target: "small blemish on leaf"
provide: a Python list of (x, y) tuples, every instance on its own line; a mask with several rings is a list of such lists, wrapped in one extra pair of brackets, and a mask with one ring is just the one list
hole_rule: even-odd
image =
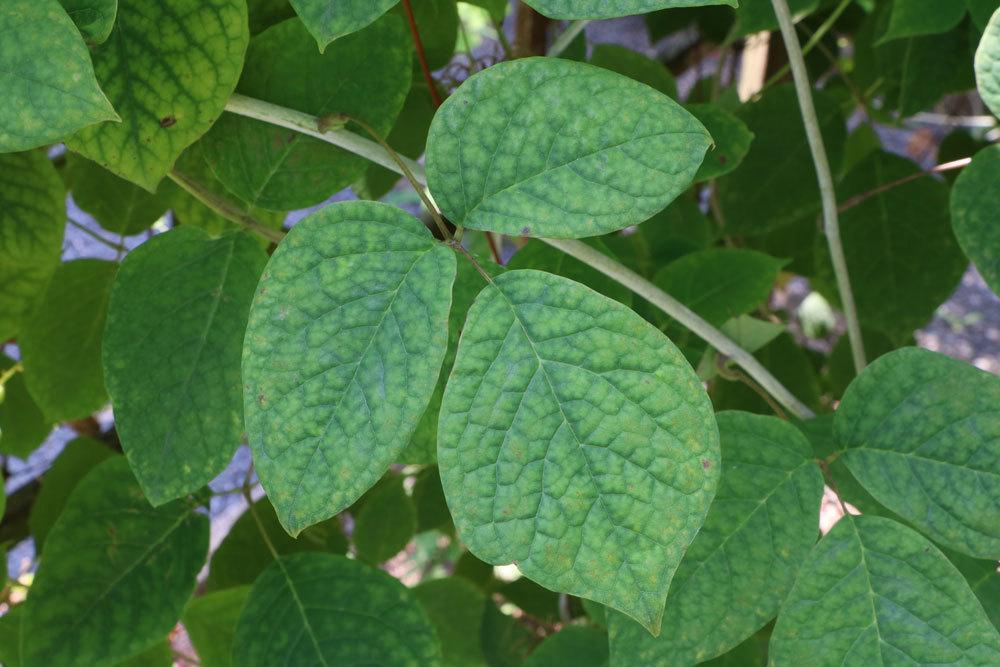
[(159, 123), (161, 128), (168, 128), (176, 124), (177, 121), (175, 117), (171, 116), (166, 116), (161, 119)]
[(521, 232), (522, 236), (530, 236), (531, 234), (531, 228), (528, 226), (526, 226), (522, 228)]
[(711, 468), (712, 467), (712, 463), (710, 460), (706, 459), (702, 459), (701, 462), (703, 469), (707, 470)]

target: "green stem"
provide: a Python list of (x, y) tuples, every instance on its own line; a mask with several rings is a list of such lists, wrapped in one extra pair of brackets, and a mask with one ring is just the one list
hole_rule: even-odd
[(280, 242), (284, 236), (284, 231), (267, 227), (227, 200), (210, 191), (200, 184), (174, 168), (168, 175), (176, 184), (213, 211), (230, 221), (245, 227), (266, 239), (276, 243)]
[[(806, 419), (814, 416), (813, 412), (800, 401), (748, 352), (678, 301), (635, 272), (579, 241), (560, 239), (539, 239), (588, 264), (642, 297), (682, 324), (744, 369), (748, 375), (797, 417)], [(240, 99), (234, 104), (232, 100), (226, 106), (229, 111), (309, 134), (364, 157), (404, 176), (402, 169), (381, 146), (343, 129), (321, 132), (315, 129), (320, 119), (309, 115), (243, 96), (233, 96)], [(404, 157), (399, 158), (407, 167), (414, 181), (425, 188), (427, 181), (425, 170), (421, 165)], [(449, 245), (471, 258), (467, 251), (452, 240)], [(485, 272), (481, 271), (486, 279), (491, 280)]]
[(555, 40), (548, 50), (546, 55), (550, 57), (557, 57), (563, 53), (571, 43), (585, 28), (590, 22), (590, 20), (576, 20), (571, 23)]
[[(823, 23), (815, 31), (802, 49), (803, 57), (812, 51), (830, 29), (841, 15), (855, 0), (841, 0), (840, 3)], [(761, 93), (776, 83), (788, 73), (790, 65), (786, 63), (773, 75), (767, 80), (761, 90)]]
[(822, 200), (824, 228), (841, 302), (844, 311), (856, 374), (860, 374), (866, 365), (862, 336), (840, 234), (836, 198), (832, 176), (812, 97), (812, 92), (800, 44), (786, 0), (771, 0), (777, 17), (787, 52), (809, 145), (812, 153)]
[(9, 368), (0, 373), (0, 389), (15, 375), (19, 372), (23, 371), (23, 364), (19, 362), (13, 365)]

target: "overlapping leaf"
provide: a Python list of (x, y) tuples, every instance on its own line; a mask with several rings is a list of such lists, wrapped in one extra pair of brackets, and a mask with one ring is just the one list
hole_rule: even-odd
[(594, 47), (589, 62), (593, 65), (618, 73), (645, 84), (672, 98), (677, 98), (677, 87), (675, 79), (663, 64), (633, 50), (613, 44), (599, 44)]
[(1000, 551), (1000, 379), (970, 365), (927, 350), (905, 348), (880, 357), (850, 385), (836, 413), (835, 427), (837, 439), (850, 472), (874, 498), (943, 545), (976, 557), (998, 559)]
[(770, 664), (776, 667), (804, 665), (816, 666), (913, 664), (994, 665), (1000, 662), (1000, 637), (962, 577), (934, 545), (910, 529), (886, 518), (848, 515), (819, 542), (805, 562), (779, 616), (770, 645)]
[(731, 172), (741, 165), (750, 148), (754, 135), (740, 119), (715, 104), (693, 104), (685, 106), (706, 128), (712, 136), (714, 145), (709, 151), (695, 176), (695, 181), (709, 180)]
[(516, 563), (523, 573), (548, 588), (592, 599), (626, 612), (657, 633), (667, 589), (682, 555), (702, 523), (715, 489), (719, 468), (718, 435), (710, 405), (694, 373), (667, 338), (629, 309), (570, 280), (534, 270), (506, 272), (483, 290), (470, 311), (440, 412), (438, 456), (444, 489), (461, 538), (479, 558), (495, 564)]
[[(24, 379), (23, 373), (17, 373), (5, 382), (2, 392), (3, 398), (0, 402), (0, 453), (6, 454), (25, 459), (43, 442), (53, 428), (53, 422), (44, 415), (28, 391)], [(7, 371), (16, 363), (5, 355), (0, 354), (0, 372)]]
[[(237, 92), (317, 116), (344, 114), (364, 121), (382, 136), (388, 133), (401, 109), (411, 82), (410, 47), (402, 18), (389, 15), (359, 33), (340, 39), (321, 56), (300, 21), (293, 18), (271, 27), (252, 40)], [(205, 138), (205, 155), (216, 176), (230, 191), (248, 204), (271, 210), (288, 210), (316, 205), (357, 179), (369, 165), (365, 159), (308, 136), (248, 118), (226, 114)]]
[(346, 508), (378, 480), (403, 449), (426, 408), (446, 351), (451, 293), (456, 270), (453, 252), (436, 242), (423, 225), (397, 208), (371, 202), (345, 202), (327, 207), (295, 226), (273, 255), (259, 285), (244, 340), (243, 371), (246, 425), (257, 471), (284, 527), (293, 534)]
[(797, 570), (816, 540), (823, 483), (819, 468), (812, 461), (812, 451), (806, 438), (788, 423), (774, 418), (733, 411), (718, 413), (723, 465), (719, 488), (704, 525), (682, 561), (669, 591), (661, 635), (655, 638), (618, 613), (608, 616), (612, 666), (644, 665), (648, 667), (694, 665), (723, 654), (753, 634), (776, 615), (783, 600), (794, 583)]
[(59, 141), (77, 130), (103, 121), (118, 120), (115, 111), (97, 83), (87, 48), (76, 27), (57, 0), (5, 0), (0, 8), (0, 34), (4, 35), (0, 48), (0, 90), (4, 90), (4, 101), (0, 109), (0, 153), (22, 151)]
[(120, 115), (122, 123), (106, 123), (80, 131), (66, 142), (68, 147), (121, 176), (152, 192), (184, 149), (206, 132), (220, 115), (240, 76), (248, 37), (246, 0), (120, 0), (117, 19), (111, 37), (91, 52), (97, 77)]
[(991, 146), (977, 154), (970, 165), (965, 168), (955, 183), (951, 195), (952, 228), (963, 251), (973, 261), (986, 282), (995, 294), (1000, 294), (1000, 223), (1000, 198), (996, 197), (995, 187), (1000, 181), (1000, 146)]
[(587, 626), (566, 625), (563, 629), (543, 641), (531, 654), (525, 663), (525, 667), (607, 667), (609, 663), (608, 652), (608, 637), (603, 631)]
[(360, 30), (372, 23), (396, 4), (399, 0), (288, 0), (319, 46), (319, 51), (323, 53), (331, 42)]
[(109, 37), (115, 22), (119, 0), (59, 0), (62, 5), (89, 45), (102, 43)]
[(26, 323), (18, 339), (23, 359), (25, 379), (29, 392), (44, 414), (52, 421), (83, 419), (102, 407), (108, 398), (101, 366), (101, 342), (106, 319), (108, 298), (118, 265), (112, 262), (82, 258), (59, 266), (32, 318)]
[(892, 11), (886, 33), (880, 38), (883, 42), (904, 37), (945, 32), (957, 26), (966, 15), (966, 5), (962, 2), (939, 2), (939, 0), (892, 0)]
[(498, 64), (469, 78), (440, 108), (431, 126), (427, 150), (428, 183), (441, 209), (452, 221), (467, 227), (524, 236), (573, 237), (595, 236), (641, 222), (662, 209), (689, 185), (711, 141), (702, 124), (672, 100), (644, 85), (603, 69), (562, 59), (527, 58)]
[(183, 500), (152, 510), (134, 480), (124, 457), (116, 457), (95, 467), (74, 489), (63, 512), (46, 541), (45, 554), (28, 596), (23, 623), (22, 659), (24, 667), (57, 667), (81, 665), (107, 665), (135, 656), (163, 639), (175, 624), (196, 583), (196, 576), (204, 562), (208, 546), (208, 519)]
[(426, 580), (411, 590), (425, 610), (436, 631), (441, 644), (443, 667), (486, 667), (487, 663), (483, 654), (481, 638), (484, 614), (488, 603), (484, 593), (462, 577), (448, 577), (443, 579)]
[(359, 559), (372, 564), (382, 563), (397, 554), (405, 547), (416, 531), (416, 508), (404, 489), (402, 475), (390, 474), (377, 485), (366, 498), (360, 510), (353, 515), (354, 521), (353, 540)]
[(125, 236), (137, 234), (147, 229), (165, 213), (168, 207), (166, 199), (157, 193), (151, 193), (130, 182), (119, 177), (90, 160), (70, 155), (67, 176), (74, 202), (83, 210), (92, 215), (104, 229)]
[(388, 667), (438, 667), (441, 663), (441, 650), (434, 630), (420, 604), (402, 584), (384, 572), (342, 557), (324, 554), (301, 554), (279, 558), (254, 584), (237, 627), (234, 645), (234, 664), (244, 667), (270, 667), (276, 664), (305, 665), (376, 664)]
[(667, 8), (690, 7), (723, 4), (736, 7), (736, 0), (527, 0), (527, 4), (549, 18), (569, 20), (578, 19), (600, 19), (613, 18), (645, 13)]
[(242, 586), (208, 594), (192, 599), (183, 613), (182, 620), (185, 629), (198, 655), (200, 667), (232, 667), (233, 644), (237, 624), (250, 593), (250, 586)]

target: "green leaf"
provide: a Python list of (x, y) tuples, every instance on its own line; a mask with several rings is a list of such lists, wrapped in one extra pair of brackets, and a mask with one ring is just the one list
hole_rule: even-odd
[[(840, 217), (840, 228), (848, 271), (852, 281), (864, 289), (854, 289), (859, 319), (870, 327), (880, 329), (896, 342), (908, 339), (916, 329), (926, 324), (940, 305), (952, 294), (967, 266), (967, 262), (952, 233), (949, 222), (948, 188), (944, 183), (928, 178), (922, 178), (884, 191), (843, 212)], [(876, 153), (865, 160), (848, 175), (838, 189), (839, 199), (846, 201), (920, 172), (919, 168), (909, 160), (885, 153)], [(828, 285), (836, 284), (825, 247), (825, 239), (816, 239), (822, 257), (816, 273)], [(824, 291), (829, 298), (836, 299), (836, 292), (831, 288)]]
[(771, 635), (771, 627), (765, 627), (764, 629), (746, 640), (736, 647), (725, 654), (702, 664), (702, 667), (765, 667), (767, 663), (767, 655), (768, 645)]
[(1000, 146), (994, 145), (977, 153), (971, 164), (964, 169), (956, 181), (951, 194), (952, 228), (963, 251), (973, 261), (986, 282), (995, 294), (1000, 294), (1000, 227), (996, 224), (1000, 216), (1000, 201), (990, 193), (1000, 180)]
[[(421, 81), (414, 81), (405, 100), (397, 121), (385, 141), (400, 155), (416, 160), (423, 154), (429, 129), (435, 110), (426, 84)], [(401, 178), (399, 174), (373, 163), (369, 163), (365, 172), (363, 186), (355, 188), (364, 193), (364, 198), (379, 199), (386, 195)]]
[(74, 202), (83, 210), (90, 214), (106, 230), (125, 236), (131, 236), (146, 230), (168, 210), (168, 204), (162, 196), (151, 193), (117, 176), (93, 162), (72, 154), (68, 158), (67, 176)]
[(468, 78), (437, 112), (431, 127), (427, 150), (427, 175), (431, 192), (449, 219), (466, 227), (523, 236), (582, 237), (598, 235), (637, 224), (665, 207), (691, 183), (711, 140), (702, 125), (674, 101), (644, 85), (603, 69), (562, 59), (526, 58), (498, 64)]
[(125, 458), (116, 457), (95, 467), (74, 489), (61, 516), (47, 537), (44, 557), (30, 589), (23, 622), (23, 666), (52, 667), (109, 664), (128, 658), (154, 646), (172, 629), (193, 590), (208, 549), (208, 520), (187, 502), (181, 500), (152, 510), (133, 478)]
[(663, 64), (633, 50), (614, 44), (598, 44), (594, 48), (589, 61), (592, 65), (615, 72), (647, 85), (672, 98), (677, 98), (677, 88), (675, 79)]
[(493, 603), (488, 602), (483, 620), (482, 642), (483, 652), (490, 667), (522, 667), (529, 653), (540, 642), (534, 632), (524, 624), (511, 616), (504, 613)]
[(0, 619), (0, 660), (5, 667), (21, 667), (21, 651), (20, 646), (21, 626), (24, 609), (24, 604), (12, 606)]
[(912, 664), (994, 665), (1000, 662), (1000, 638), (960, 574), (932, 544), (913, 531), (893, 521), (880, 517), (847, 515), (819, 542), (801, 568), (798, 578), (781, 611), (770, 644), (770, 664), (814, 666)]
[[(399, 0), (289, 0), (305, 26), (318, 44), (320, 53), (324, 53), (331, 42), (360, 30), (372, 23), (395, 5)], [(392, 43), (383, 43), (379, 47), (391, 47)], [(373, 55), (378, 51), (372, 51)]]
[(205, 133), (218, 119), (239, 78), (248, 38), (246, 0), (120, 0), (117, 20), (110, 38), (91, 52), (97, 76), (122, 118), (122, 122), (86, 128), (67, 140), (66, 146), (153, 193), (183, 150)]
[[(794, 394), (807, 405), (815, 408), (819, 406), (821, 390), (817, 374), (806, 350), (797, 344), (789, 333), (778, 335), (774, 340), (755, 352), (754, 357)], [(773, 414), (773, 409), (759, 394), (742, 382), (717, 379), (713, 385), (710, 394), (716, 410), (740, 410), (765, 414)]]
[(110, 36), (115, 20), (118, 8), (118, 0), (59, 0), (62, 5), (88, 44), (101, 44)]
[(69, 442), (49, 469), (42, 478), (39, 492), (32, 506), (28, 522), (31, 534), (34, 540), (36, 552), (43, 553), (45, 540), (61, 514), (71, 493), (82, 479), (97, 465), (114, 455), (113, 450), (104, 444), (91, 438), (81, 437)]
[(977, 558), (1000, 558), (1000, 416), (1000, 379), (970, 365), (927, 350), (906, 347), (876, 359), (850, 386), (837, 410), (835, 425), (837, 437), (849, 470), (876, 499), (940, 543)]
[(174, 663), (174, 654), (170, 641), (166, 639), (161, 641), (149, 649), (131, 658), (116, 664), (115, 667), (173, 667)]
[(251, 36), (256, 35), (273, 25), (296, 15), (288, 0), (248, 0), (249, 27)]
[(192, 644), (197, 651), (200, 667), (233, 667), (232, 657), (234, 640), (237, 624), (250, 593), (250, 586), (243, 586), (196, 597), (190, 601), (181, 618)]
[[(783, 85), (767, 91), (759, 101), (741, 106), (735, 114), (749, 129), (755, 137), (741, 167), (718, 182), (718, 200), (728, 234), (757, 235), (788, 225), (806, 216), (812, 217), (820, 213), (820, 198), (815, 171), (794, 88), (790, 85)], [(814, 92), (814, 99), (822, 136), (830, 154), (830, 161), (835, 171), (839, 162), (846, 135), (845, 125), (836, 100), (830, 93)]]
[(354, 531), (352, 537), (360, 560), (373, 564), (382, 563), (401, 551), (415, 534), (417, 518), (415, 506), (403, 488), (404, 478), (400, 475), (391, 474), (375, 487), (355, 517)]
[(4, 90), (4, 102), (0, 110), (0, 153), (23, 151), (59, 141), (79, 129), (104, 121), (120, 120), (97, 82), (86, 45), (76, 27), (57, 0), (5, 0), (0, 10), (0, 34), (5, 35), (0, 51), (0, 90)]
[(970, 14), (976, 27), (981, 31), (985, 30), (992, 15), (998, 8), (998, 4), (996, 0), (965, 0), (967, 6)]
[(524, 270), (503, 273), (477, 297), (469, 315), (442, 405), (438, 450), (442, 481), (460, 536), (477, 557), (494, 564), (516, 563), (522, 573), (548, 588), (586, 597), (626, 612), (657, 633), (668, 586), (680, 559), (704, 519), (719, 475), (718, 433), (708, 400), (696, 376), (670, 341), (629, 309), (570, 280), (541, 272)]
[(284, 527), (294, 535), (306, 527), (344, 510), (373, 485), (402, 451), (427, 406), (446, 351), (455, 259), (452, 251), (436, 242), (423, 224), (395, 207), (371, 202), (347, 202), (331, 205), (296, 225), (274, 252), (258, 287), (244, 341), (243, 372), (246, 427), (257, 471)]
[(146, 496), (155, 506), (190, 493), (205, 485), (227, 465), (243, 434), (241, 367), (242, 342), (254, 290), (268, 258), (257, 242), (245, 233), (235, 232), (214, 240), (197, 228), (182, 226), (148, 240), (125, 258), (112, 289), (103, 348), (104, 374), (115, 411), (116, 425), (123, 449)]
[[(360, 32), (339, 40), (324, 55), (317, 52), (301, 21), (292, 18), (266, 30), (251, 41), (244, 71), (237, 92), (320, 117), (339, 113), (363, 120), (382, 136), (388, 133), (401, 109), (411, 82), (410, 48), (406, 29), (400, 17), (388, 16)], [(315, 205), (354, 182), (369, 167), (367, 160), (312, 137), (241, 116), (226, 114), (205, 138), (205, 156), (216, 177), (236, 196), (251, 205), (270, 210), (290, 210)]]
[(437, 529), (453, 534), (454, 529), (442, 487), (439, 472), (437, 466), (429, 466), (418, 472), (412, 491), (412, 501), (417, 511), (417, 533)]
[(736, 0), (526, 0), (526, 3), (542, 14), (550, 18), (564, 20), (614, 18), (646, 13), (666, 8), (691, 7), (724, 4), (734, 7), (738, 4)]
[(27, 388), (43, 413), (53, 422), (85, 418), (102, 407), (108, 399), (101, 367), (101, 343), (107, 312), (108, 298), (118, 265), (112, 262), (89, 259), (82, 259), (61, 264), (55, 273), (34, 315), (25, 325), (18, 339), (22, 357)]
[(483, 621), (487, 600), (482, 592), (463, 578), (453, 576), (448, 578), (425, 581), (410, 590), (423, 607), (436, 631), (442, 650), (442, 667), (486, 667), (481, 641)]
[[(507, 269), (533, 269), (547, 271), (571, 279), (584, 285), (627, 306), (633, 303), (633, 293), (629, 289), (590, 266), (543, 242), (532, 240), (516, 252), (506, 265)], [(616, 259), (613, 254), (600, 239), (594, 239), (588, 243), (604, 254)]]
[(887, 29), (878, 42), (882, 43), (899, 38), (946, 32), (957, 26), (966, 15), (966, 8), (963, 2), (942, 2), (938, 0), (892, 0), (892, 11)]
[(524, 667), (607, 667), (609, 661), (608, 635), (604, 632), (591, 626), (577, 626), (567, 625), (561, 630), (543, 641), (530, 655)]
[(0, 286), (0, 341), (5, 341), (17, 335), (22, 325), (36, 305), (59, 262), (61, 252), (66, 213), (64, 187), (58, 173), (42, 151), (34, 151), (16, 154), (0, 154)]
[[(443, 68), (448, 64), (455, 52), (458, 41), (459, 21), (458, 7), (455, 0), (413, 0), (411, 4), (415, 23), (420, 36), (427, 63), (431, 71)], [(420, 65), (414, 46), (413, 62), (415, 78), (419, 77)], [(394, 12), (402, 19), (406, 19), (405, 8), (400, 4), (395, 7)], [(412, 37), (406, 40), (412, 45)]]
[(824, 482), (807, 440), (793, 425), (779, 419), (738, 412), (718, 413), (723, 466), (719, 487), (707, 518), (678, 569), (668, 595), (661, 634), (656, 639), (620, 614), (609, 615), (610, 651), (615, 665), (663, 666), (694, 665), (726, 653), (759, 630), (777, 614), (782, 601), (794, 583), (797, 570), (816, 541)]
[(283, 529), (270, 502), (265, 496), (254, 504), (256, 519), (253, 512), (245, 511), (233, 525), (211, 558), (209, 565), (209, 573), (204, 589), (209, 592), (252, 584), (265, 569), (274, 562), (274, 557), (261, 535), (261, 525), (275, 551), (281, 555), (312, 551), (322, 551), (339, 554), (347, 553), (347, 540), (343, 533), (338, 520), (334, 518), (306, 529), (298, 539), (291, 538)]
[(749, 150), (754, 135), (740, 119), (726, 111), (716, 104), (691, 104), (684, 107), (707, 128), (714, 142), (694, 179), (697, 182), (713, 179), (735, 170), (742, 162)]
[[(727, 321), (720, 327), (720, 331), (728, 337), (740, 347), (749, 352), (754, 353), (770, 343), (786, 331), (786, 325), (756, 318), (746, 315), (741, 315)], [(708, 346), (697, 367), (697, 371), (700, 378), (707, 381), (717, 376), (720, 357), (715, 349)], [(725, 360), (726, 365), (731, 365), (731, 361)]]
[(1000, 574), (997, 570), (997, 562), (993, 560), (982, 560), (970, 558), (958, 553), (945, 551), (946, 558), (959, 570), (982, 605), (993, 626), (1000, 628)]
[(243, 667), (270, 667), (276, 664), (313, 665), (379, 664), (388, 667), (435, 667), (441, 664), (441, 650), (433, 627), (423, 609), (409, 590), (386, 573), (346, 558), (323, 554), (300, 554), (281, 558), (265, 571), (255, 583), (237, 627), (234, 649), (234, 663)]
[[(23, 373), (17, 373), (7, 380), (3, 387), (4, 398), (0, 402), (0, 453), (15, 456), (25, 460), (46, 439), (53, 427), (53, 422), (46, 418), (28, 391), (24, 379)], [(15, 363), (5, 355), (0, 354), (0, 372), (7, 370)]]
[[(773, 8), (771, 0), (740, 0), (738, 9), (736, 11), (736, 24), (733, 29), (733, 37), (737, 38), (763, 31), (778, 30), (778, 23)], [(815, 11), (820, 5), (820, 0), (788, 0), (788, 4), (793, 20), (797, 21)]]

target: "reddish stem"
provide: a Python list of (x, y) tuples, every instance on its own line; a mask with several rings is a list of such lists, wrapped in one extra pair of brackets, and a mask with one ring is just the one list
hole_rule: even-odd
[(442, 101), (431, 73), (414, 15), (410, 0), (402, 0), (402, 4), (408, 21), (415, 48), (424, 78), (428, 86), (430, 96), (435, 107), (439, 107), (442, 103)]

